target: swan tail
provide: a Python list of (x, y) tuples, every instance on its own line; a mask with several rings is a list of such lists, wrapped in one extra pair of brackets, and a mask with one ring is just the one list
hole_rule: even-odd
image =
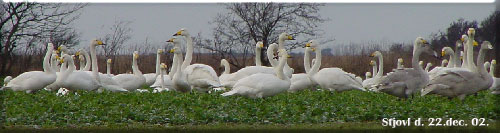
[(433, 91), (437, 89), (444, 89), (449, 88), (449, 86), (440, 84), (431, 84), (427, 86), (421, 90), (421, 96), (427, 95), (428, 94)]
[(116, 85), (103, 85), (103, 89), (104, 88), (107, 90), (114, 92), (127, 92), (129, 91), (125, 89)]
[(234, 90), (231, 91), (227, 92), (226, 92), (220, 95), (223, 96), (225, 97), (226, 96), (231, 96), (236, 94), (238, 92)]

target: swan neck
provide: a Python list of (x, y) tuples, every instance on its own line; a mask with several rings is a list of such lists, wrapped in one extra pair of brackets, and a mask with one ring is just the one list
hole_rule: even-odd
[(168, 74), (172, 80), (173, 78), (173, 77), (176, 72), (178, 68), (178, 62), (179, 62), (177, 58), (178, 58), (177, 55), (178, 54), (174, 54), (172, 64), (171, 70), (169, 74)]
[(422, 51), (415, 43), (414, 47), (412, 61), (412, 66), (415, 70), (419, 70), (423, 71), (422, 65), (421, 67), (419, 64), (419, 57), (422, 52)]
[(109, 63), (108, 62), (106, 68), (107, 66), (107, 74), (110, 75), (111, 73), (111, 64)]
[(303, 63), (306, 74), (307, 73), (311, 70), (310, 57), (311, 53), (309, 52), (312, 50), (308, 50), (306, 49), (304, 53), (304, 61)]
[(43, 63), (42, 63), (44, 71), (44, 72), (53, 73), (54, 73), (54, 72), (51, 67), (50, 64), (50, 62), (49, 62), (51, 59), (52, 52), (53, 50), (51, 48), (47, 47), (47, 51), (44, 57)]
[(284, 41), (285, 41), (283, 37), (282, 39), (281, 36), (278, 41), (278, 49), (285, 49), (284, 44), (285, 46)]
[(96, 48), (95, 50), (96, 45), (95, 44), (91, 44), (90, 47), (91, 60), (92, 64), (91, 62), (92, 68), (92, 76), (97, 80), (99, 84), (101, 83), (100, 78), (98, 74), (98, 66), (97, 61)]
[(228, 63), (229, 62), (223, 62), (224, 67), (224, 71), (223, 74), (230, 74), (230, 67)]
[(80, 64), (79, 62), (79, 70), (82, 71), (83, 71), (86, 64), (85, 64), (84, 60), (79, 60)]
[(456, 59), (455, 56), (456, 58), (456, 53), (452, 50), (449, 51), (450, 55), (450, 58), (448, 63), (446, 67), (451, 68), (456, 66), (456, 61), (455, 63)]
[(138, 68), (137, 59), (135, 58), (133, 58), (133, 63), (132, 61), (133, 65), (132, 64), (133, 73), (136, 75), (142, 75), (142, 73)]
[(185, 37), (184, 35), (186, 42), (186, 56), (182, 64), (181, 68), (184, 69), (191, 64), (192, 59), (193, 49), (192, 39), (190, 35), (186, 35)]
[(473, 70), (475, 66), (473, 56), (474, 56), (473, 53), (474, 52), (473, 49), (473, 45), (474, 37), (472, 36), (470, 36), (467, 42), (468, 47), (467, 54), (468, 65), (469, 69), (473, 71)]
[[(378, 68), (377, 63), (375, 63), (372, 68), (372, 72), (373, 74), (378, 74)], [(376, 75), (373, 77), (378, 76)]]
[(276, 48), (275, 46), (268, 45), (270, 46), (268, 47), (266, 52), (268, 60), (272, 67), (277, 66), (278, 64), (278, 63), (274, 58), (274, 52)]
[(493, 63), (491, 63), (490, 66), (490, 72), (489, 72), (492, 77), (494, 77), (494, 74), (496, 65)]
[(164, 71), (166, 71), (166, 69), (161, 69), (160, 72), (160, 76), (161, 80), (160, 81), (161, 85), (161, 89), (164, 90), (165, 89), (164, 84), (164, 79), (165, 81), (164, 76)]
[[(484, 64), (484, 60), (486, 52), (486, 49), (480, 49), (479, 53), (478, 54), (477, 64)], [(480, 65), (476, 67), (478, 73), (479, 71), (479, 74), (484, 75), (489, 75), (488, 71), (487, 73), (485, 66), (484, 68), (484, 65)]]
[(82, 70), (87, 71), (89, 71), (91, 67), (91, 63), (92, 65), (91, 60), (91, 59), (88, 53), (84, 50), (82, 52), (85, 58), (85, 63), (86, 61), (85, 68)]
[(378, 57), (377, 55), (379, 61), (379, 65), (376, 77), (382, 77), (383, 73), (383, 68), (384, 70), (383, 63), (383, 57), (381, 53)]
[(284, 80), (289, 80), (289, 78), (288, 77), (284, 75), (284, 67), (287, 61), (286, 57), (282, 57), (280, 58), (279, 59), (279, 65), (276, 67), (275, 68), (276, 73), (279, 79)]
[(466, 43), (463, 44), (464, 48), (464, 52), (462, 64), (462, 68), (467, 68), (468, 70), (468, 58), (467, 54), (468, 56), (467, 50), (468, 52), (468, 44)]
[(256, 46), (255, 53), (255, 60), (256, 66), (262, 66), (261, 57), (261, 48), (257, 47)]
[(160, 69), (160, 64), (161, 60), (160, 57), (161, 59), (161, 54), (159, 53), (157, 53), (156, 62), (156, 67), (155, 72), (156, 76), (155, 77), (159, 75), (161, 70)]
[(315, 60), (316, 60), (308, 74), (310, 78), (311, 77), (314, 76), (319, 70), (321, 65), (322, 59), (322, 49), (321, 47), (317, 47), (316, 50), (316, 55)]

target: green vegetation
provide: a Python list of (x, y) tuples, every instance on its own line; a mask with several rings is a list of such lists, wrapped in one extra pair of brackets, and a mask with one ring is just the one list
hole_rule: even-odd
[(23, 92), (14, 92), (9, 90), (1, 92), (5, 114), (5, 121), (4, 126), (9, 127), (28, 125), (38, 125), (45, 128), (58, 127), (70, 127), (74, 126), (81, 127), (117, 127), (133, 125), (142, 125), (147, 126), (164, 125), (175, 126), (215, 124), (260, 125), (298, 125), (336, 123), (379, 123), (382, 118), (394, 118), (398, 119), (417, 118), (448, 118), (469, 120), (473, 118), (486, 118), (488, 123), (494, 123), (490, 120), (499, 117), (494, 111), (493, 95), (486, 91), (481, 92), (476, 96), (469, 96), (463, 103), (457, 99), (449, 100), (443, 97), (435, 96), (416, 97), (408, 100), (400, 100), (394, 97), (381, 93), (354, 91), (339, 93), (332, 93), (328, 91), (304, 91), (296, 93), (284, 93), (276, 96), (263, 99), (250, 99), (238, 96), (230, 97), (221, 97), (219, 92), (210, 94), (169, 92), (155, 93), (114, 93), (106, 92), (102, 93), (79, 91), (75, 94), (70, 94), (62, 97), (56, 96), (55, 92), (41, 91), (34, 94), (27, 94)]

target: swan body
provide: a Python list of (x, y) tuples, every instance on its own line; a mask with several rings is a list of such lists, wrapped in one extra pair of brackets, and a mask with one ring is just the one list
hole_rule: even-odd
[(289, 78), (283, 74), (283, 68), (288, 57), (288, 55), (284, 49), (279, 51), (280, 58), (279, 64), (275, 69), (277, 76), (273, 74), (268, 74), (262, 73), (254, 74), (239, 80), (237, 82), (232, 90), (221, 94), (222, 96), (226, 96), (239, 95), (251, 98), (263, 98), (273, 96), (283, 92), (289, 89), (291, 83)]
[(138, 69), (137, 60), (139, 57), (139, 55), (137, 51), (136, 50), (133, 54), (133, 61), (132, 66), (133, 74), (119, 74), (111, 78), (114, 80), (119, 84), (119, 86), (129, 91), (134, 91), (140, 88), (146, 81), (145, 77), (143, 76), (141, 71)]
[(15, 78), (11, 79), (13, 80), (8, 81), (8, 84), (3, 87), (0, 90), (9, 89), (13, 90), (14, 91), (25, 91), (29, 93), (43, 89), (43, 88), (52, 83), (56, 80), (56, 74), (53, 70), (49, 64), (49, 61), (51, 57), (53, 49), (54, 48), (52, 43), (48, 43), (47, 50), (43, 62), (43, 71), (32, 71), (23, 73)]
[(422, 68), (418, 63), (420, 54), (424, 52), (428, 52), (428, 53), (432, 51), (432, 54), (437, 57), (437, 53), (431, 50), (426, 40), (421, 37), (417, 37), (414, 43), (414, 47), (412, 61), (412, 68), (396, 69), (381, 78), (379, 82), (374, 86), (378, 89), (376, 90), (382, 92), (398, 97), (403, 98), (407, 98), (427, 85), (429, 81), (429, 77), (427, 73)]
[(492, 90), (492, 92), (490, 93), (495, 94), (500, 94), (500, 78), (494, 77), (495, 68), (497, 63), (497, 61), (496, 60), (492, 60), (490, 66), (490, 71), (489, 73), (493, 79), (493, 82), (490, 88), (488, 88)]

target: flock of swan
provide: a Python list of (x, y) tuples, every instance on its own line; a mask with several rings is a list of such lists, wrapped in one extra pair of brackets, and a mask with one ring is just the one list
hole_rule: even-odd
[[(307, 89), (315, 90), (318, 85), (325, 90), (340, 92), (352, 90), (380, 92), (402, 98), (412, 97), (415, 93), (420, 92), (421, 96), (429, 94), (434, 94), (451, 98), (458, 97), (461, 101), (467, 96), (482, 90), (491, 89), (493, 94), (500, 94), (499, 78), (493, 76), (496, 61), (485, 62), (484, 57), (487, 50), (492, 49), (491, 43), (487, 41), (482, 42), (476, 62), (474, 62), (474, 47), (478, 46), (478, 42), (474, 41), (475, 29), (471, 28), (456, 43), (457, 48), (444, 47), (441, 52), (441, 56), (449, 56), (449, 59), (443, 59), (441, 65), (430, 69), (432, 64), (428, 62), (424, 70), (422, 61), (418, 60), (421, 54), (429, 54), (437, 57), (438, 53), (431, 49), (429, 43), (421, 37), (417, 37), (413, 45), (413, 55), (410, 67), (404, 68), (402, 58), (397, 59), (397, 68), (384, 75), (383, 54), (377, 50), (369, 56), (375, 58), (379, 61), (372, 60), (368, 63), (373, 67), (371, 72), (366, 72), (364, 81), (360, 76), (344, 71), (340, 68), (320, 68), (322, 60), (321, 46), (314, 39), (305, 43), (304, 64), (305, 73), (294, 74), (294, 70), (287, 63), (288, 53), (285, 48), (286, 41), (295, 39), (290, 35), (286, 33), (279, 34), (278, 43), (271, 43), (267, 49), (266, 54), (271, 66), (263, 66), (260, 58), (263, 42), (257, 42), (255, 50), (255, 66), (248, 66), (233, 73), (230, 72), (229, 62), (223, 58), (220, 63), (224, 68), (224, 72), (219, 77), (212, 67), (204, 64), (192, 64), (193, 44), (192, 39), (188, 31), (184, 29), (179, 30), (168, 42), (173, 44), (173, 48), (168, 53), (174, 53), (171, 70), (167, 71), (167, 66), (159, 60), (164, 49), (157, 49), (156, 72), (144, 74), (138, 69), (137, 60), (139, 56), (138, 51), (132, 52), (132, 73), (114, 75), (110, 73), (110, 59), (107, 60), (107, 74), (98, 72), (96, 46), (105, 45), (102, 41), (97, 39), (90, 42), (90, 56), (84, 49), (79, 49), (74, 55), (70, 55), (68, 49), (63, 46), (54, 49), (53, 44), (49, 43), (43, 62), (43, 71), (28, 71), (14, 78), (9, 76), (5, 78), (4, 86), (0, 90), (8, 89), (30, 93), (45, 89), (50, 91), (57, 90), (65, 92), (78, 90), (123, 92), (142, 91), (141, 86), (149, 86), (154, 88), (153, 92), (171, 91), (188, 92), (194, 91), (205, 92), (216, 90), (226, 91), (221, 96), (230, 96), (237, 95), (252, 98), (261, 98), (273, 96), (281, 93), (288, 92), (292, 93)], [(81, 63), (78, 71), (74, 63), (77, 58)], [(182, 44), (186, 47), (185, 57), (181, 50)], [(311, 53), (315, 53), (315, 58), (311, 61)], [(279, 57), (274, 57), (275, 51)], [(463, 46), (463, 53), (459, 50)]]

